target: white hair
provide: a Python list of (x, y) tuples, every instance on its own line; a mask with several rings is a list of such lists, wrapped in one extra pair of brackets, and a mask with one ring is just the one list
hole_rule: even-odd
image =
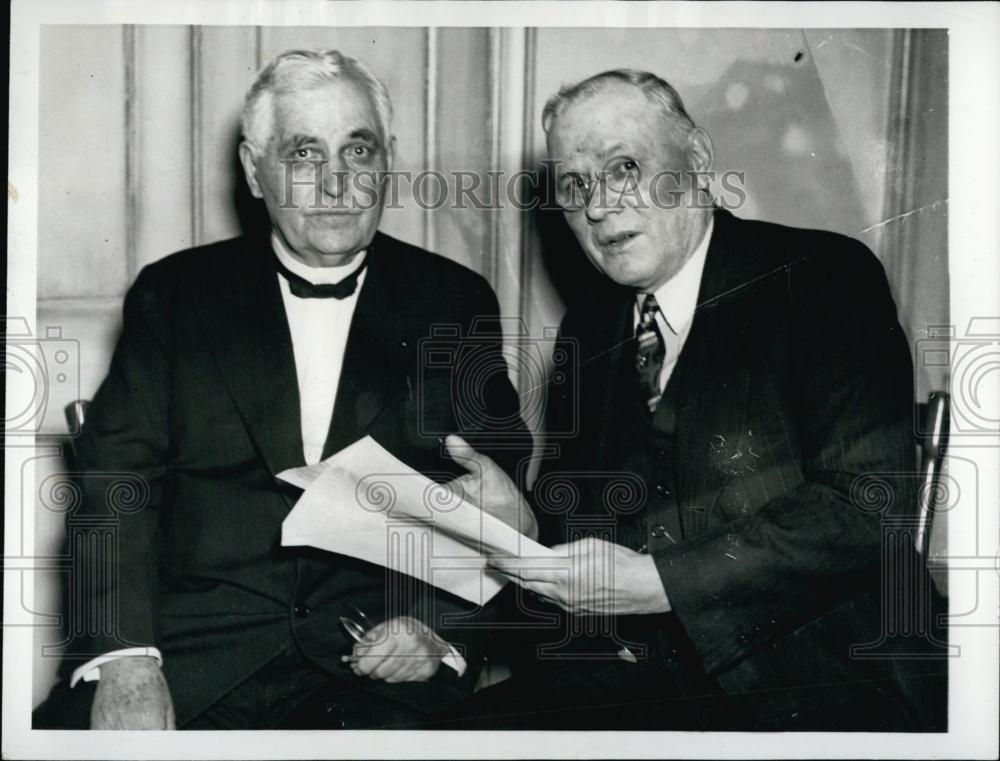
[(575, 84), (562, 87), (558, 92), (548, 100), (543, 110), (542, 119), (543, 130), (548, 134), (553, 121), (571, 104), (595, 94), (611, 84), (622, 83), (630, 85), (641, 91), (651, 103), (660, 107), (666, 117), (670, 136), (679, 145), (683, 145), (683, 140), (696, 126), (686, 111), (680, 96), (669, 83), (652, 73), (630, 69), (619, 69), (602, 72)]
[(269, 140), (273, 113), (273, 100), (275, 96), (316, 88), (345, 77), (352, 79), (364, 88), (372, 101), (381, 132), (382, 143), (387, 143), (391, 136), (392, 106), (386, 87), (367, 65), (336, 50), (314, 51), (291, 50), (282, 53), (261, 69), (246, 96), (242, 117), (243, 136), (256, 152), (263, 150)]

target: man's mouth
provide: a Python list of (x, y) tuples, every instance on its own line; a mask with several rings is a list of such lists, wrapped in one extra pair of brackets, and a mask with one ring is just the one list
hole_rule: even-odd
[(611, 234), (598, 235), (596, 241), (600, 247), (606, 251), (615, 252), (625, 248), (629, 243), (637, 237), (640, 233), (633, 231), (623, 231)]
[(305, 216), (338, 217), (348, 217), (359, 216), (362, 211), (358, 209), (340, 208), (311, 208), (304, 211)]

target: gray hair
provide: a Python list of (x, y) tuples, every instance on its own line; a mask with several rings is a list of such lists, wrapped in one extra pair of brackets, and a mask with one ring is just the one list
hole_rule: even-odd
[(542, 124), (545, 134), (549, 133), (553, 120), (557, 117), (571, 104), (596, 94), (609, 85), (616, 83), (622, 83), (633, 86), (640, 90), (650, 102), (660, 107), (668, 120), (668, 131), (677, 144), (681, 144), (683, 140), (696, 126), (686, 111), (680, 96), (669, 83), (652, 73), (630, 69), (617, 69), (602, 72), (572, 85), (563, 86), (558, 92), (547, 101), (542, 113)]
[(270, 137), (273, 100), (275, 96), (316, 88), (345, 77), (353, 79), (366, 90), (373, 104), (384, 143), (391, 138), (392, 105), (386, 87), (367, 65), (336, 50), (318, 51), (289, 50), (281, 54), (261, 69), (247, 94), (242, 114), (242, 129), (244, 138), (257, 150), (262, 150)]

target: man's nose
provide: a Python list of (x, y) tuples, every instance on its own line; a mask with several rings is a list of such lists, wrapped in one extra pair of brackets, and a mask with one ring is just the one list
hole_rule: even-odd
[(324, 193), (333, 198), (339, 198), (345, 194), (349, 181), (349, 169), (344, 161), (341, 159), (330, 162), (324, 175), (323, 182), (323, 187)]
[(605, 184), (601, 183), (595, 183), (591, 190), (585, 209), (588, 220), (593, 223), (601, 222), (608, 214), (620, 211), (621, 205), (617, 194), (609, 193)]

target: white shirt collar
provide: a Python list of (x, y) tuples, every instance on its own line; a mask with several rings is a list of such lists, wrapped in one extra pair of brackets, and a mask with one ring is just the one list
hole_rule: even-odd
[(272, 232), (271, 237), (272, 248), (279, 261), (290, 271), (314, 285), (325, 284), (335, 284), (347, 277), (359, 268), (368, 254), (367, 250), (363, 250), (350, 264), (334, 267), (311, 267), (303, 263), (290, 254), (285, 246), (278, 236)]
[[(679, 335), (685, 332), (693, 319), (698, 297), (703, 270), (714, 226), (714, 216), (709, 216), (708, 225), (698, 246), (677, 274), (657, 289), (654, 294), (664, 319), (673, 333)], [(637, 294), (640, 309), (643, 294)]]

